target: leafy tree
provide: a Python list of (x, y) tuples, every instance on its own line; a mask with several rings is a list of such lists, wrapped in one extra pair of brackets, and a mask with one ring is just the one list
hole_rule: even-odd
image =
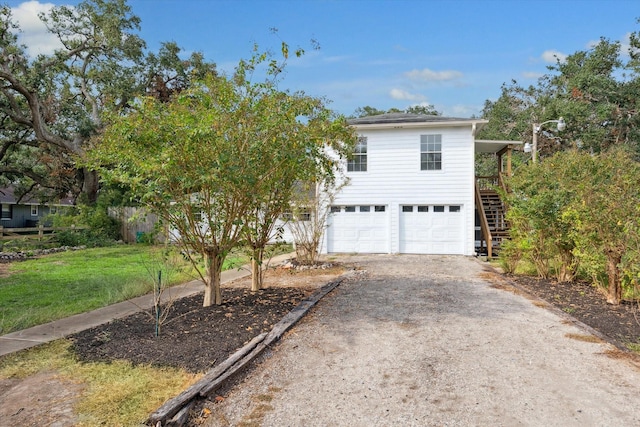
[(90, 203), (97, 201), (98, 177), (95, 171), (84, 167), (77, 167), (76, 160), (84, 158), (90, 138), (103, 128), (103, 112), (107, 110), (121, 111), (129, 107), (133, 99), (146, 92), (166, 101), (170, 95), (187, 87), (192, 74), (198, 76), (212, 70), (213, 66), (204, 62), (201, 55), (195, 54), (187, 61), (178, 58), (179, 50), (173, 43), (165, 44), (158, 54), (144, 55), (145, 42), (136, 34), (141, 22), (131, 11), (125, 0), (87, 0), (74, 7), (58, 6), (40, 17), (62, 45), (54, 54), (28, 58), (24, 47), (18, 44), (16, 33), (18, 29), (11, 16), (11, 9), (6, 6), (0, 7), (0, 122), (2, 126), (0, 133), (0, 174), (5, 182), (20, 182), (18, 189), (22, 192), (47, 188), (49, 197), (55, 197), (70, 192), (76, 195), (82, 192)]
[(383, 114), (385, 114), (387, 111), (377, 109), (377, 108), (369, 106), (365, 106), (363, 107), (358, 107), (354, 112), (353, 117), (365, 117)]
[[(319, 180), (333, 182), (335, 161), (325, 150), (330, 145), (333, 154), (343, 157), (350, 153), (356, 139), (354, 131), (348, 127), (344, 118), (336, 118), (331, 111), (325, 108), (323, 101), (300, 92), (292, 94), (280, 91), (273, 80), (255, 86), (245, 80), (241, 84), (245, 93), (252, 98), (246, 120), (254, 130), (250, 143), (250, 151), (247, 159), (251, 173), (257, 177), (250, 191), (254, 197), (251, 207), (242, 220), (244, 241), (251, 251), (252, 267), (252, 290), (259, 290), (262, 286), (263, 275), (261, 266), (267, 244), (274, 238), (277, 220), (290, 208), (291, 202), (305, 184)], [(257, 64), (251, 63), (242, 63), (237, 73), (244, 73), (243, 67), (253, 70)], [(283, 66), (271, 71), (274, 78), (278, 76)], [(259, 62), (267, 58), (259, 56), (252, 61)]]
[(404, 110), (393, 107), (388, 110), (380, 110), (374, 107), (369, 106), (359, 107), (353, 113), (352, 117), (359, 118), (390, 113), (405, 113), (412, 114), (435, 115), (440, 115), (440, 113), (435, 109), (433, 105), (415, 105), (406, 108)]
[[(280, 211), (291, 194), (293, 182), (322, 174), (330, 177), (335, 158), (328, 155), (327, 147), (340, 156), (351, 152), (356, 138), (342, 117), (335, 120), (322, 101), (297, 92), (293, 94), (277, 90), (278, 77), (284, 69), (288, 48), (283, 44), (284, 61), (277, 61), (271, 54), (255, 51), (251, 59), (240, 63), (231, 77), (210, 75), (199, 85), (182, 91), (168, 102), (146, 97), (128, 116), (114, 116), (112, 125), (107, 128), (101, 141), (91, 153), (92, 164), (99, 168), (107, 181), (127, 184), (142, 203), (148, 206), (175, 230), (175, 235), (187, 254), (202, 255), (207, 263), (206, 271), (200, 270), (196, 257), (192, 256), (193, 262), (206, 285), (204, 305), (221, 304), (220, 275), (223, 262), (229, 251), (245, 240), (258, 252), (274, 216)], [(266, 69), (265, 80), (254, 84), (251, 77)]]
[(638, 209), (640, 201), (637, 185), (640, 180), (640, 164), (623, 150), (614, 150), (596, 157), (583, 154), (581, 164), (581, 180), (574, 180), (576, 201), (565, 213), (566, 220), (572, 224), (572, 236), (576, 244), (576, 253), (584, 262), (596, 283), (606, 282), (607, 302), (611, 304), (619, 304), (622, 299), (624, 285), (637, 285), (640, 278), (638, 264), (638, 248), (640, 248), (640, 222), (638, 218)]
[(532, 124), (563, 117), (568, 126), (561, 136), (544, 128), (538, 135), (538, 146), (540, 157), (547, 157), (556, 152), (576, 148), (593, 153), (600, 153), (611, 147), (624, 145), (640, 153), (639, 106), (637, 94), (640, 89), (640, 79), (637, 55), (639, 44), (637, 33), (633, 33), (631, 39), (635, 54), (631, 60), (626, 60), (622, 52), (620, 43), (602, 39), (590, 49), (576, 52), (563, 61), (549, 67), (549, 73), (539, 79), (536, 85), (523, 88), (514, 81), (507, 85), (503, 85), (501, 95), (496, 101), (486, 101), (482, 116), (490, 121), (480, 132), (479, 139), (501, 139), (531, 141), (532, 137)]
[(581, 158), (573, 153), (567, 153), (550, 158), (544, 162), (523, 165), (517, 169), (514, 175), (507, 179), (507, 185), (511, 188), (511, 192), (503, 195), (509, 207), (507, 219), (511, 227), (511, 241), (507, 246), (506, 257), (516, 255), (532, 262), (536, 268), (539, 276), (547, 278), (555, 271), (556, 278), (561, 282), (573, 280), (578, 268), (578, 261), (574, 255), (575, 244), (572, 233), (572, 224), (563, 213), (574, 203), (577, 196), (572, 183), (581, 180), (584, 170), (581, 166)]
[(403, 111), (406, 113), (412, 114), (433, 115), (437, 116), (441, 115), (441, 113), (437, 111), (433, 105), (415, 105), (413, 106), (408, 107)]
[[(27, 58), (23, 47), (17, 44), (16, 26), (11, 19), (10, 9), (6, 6), (0, 9), (0, 120), (9, 125), (11, 132), (3, 132), (3, 163), (11, 163), (3, 172), (27, 177), (32, 181), (62, 191), (65, 183), (47, 178), (68, 177), (74, 172), (73, 158), (84, 154), (87, 140), (101, 125), (100, 111), (107, 104), (112, 104), (124, 96), (123, 88), (131, 85), (131, 79), (122, 64), (126, 61), (138, 62), (142, 56), (143, 41), (132, 32), (139, 28), (139, 19), (130, 14), (130, 8), (122, 1), (96, 1), (80, 3), (76, 8), (61, 6), (53, 9), (49, 15), (41, 17), (51, 32), (57, 36), (63, 46), (52, 55), (40, 55), (31, 61)], [(95, 172), (85, 168), (77, 172), (83, 190), (92, 201), (97, 197), (98, 181)], [(29, 155), (35, 156), (39, 163), (46, 164), (45, 160), (54, 158), (59, 161), (43, 171), (37, 170), (20, 160)]]

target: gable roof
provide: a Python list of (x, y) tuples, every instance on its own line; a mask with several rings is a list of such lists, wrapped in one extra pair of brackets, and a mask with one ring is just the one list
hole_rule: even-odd
[(402, 113), (387, 113), (385, 114), (363, 117), (348, 120), (348, 124), (360, 128), (392, 128), (442, 126), (448, 127), (467, 126), (474, 127), (474, 131), (488, 122), (488, 120), (480, 119), (470, 119), (429, 115)]
[[(42, 203), (38, 200), (28, 195), (21, 199), (19, 203), (25, 205), (40, 205), (69, 206), (73, 206), (74, 204), (73, 199), (70, 197), (60, 199), (54, 203)], [(18, 198), (15, 194), (15, 191), (13, 187), (7, 187), (5, 188), (0, 188), (0, 203), (5, 204), (18, 204)]]

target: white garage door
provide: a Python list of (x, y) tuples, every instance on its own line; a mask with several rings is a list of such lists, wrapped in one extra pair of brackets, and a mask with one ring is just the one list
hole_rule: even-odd
[(400, 253), (426, 254), (464, 254), (464, 216), (460, 205), (402, 205), (400, 209)]
[(328, 220), (327, 237), (327, 252), (346, 253), (389, 253), (388, 230), (388, 210), (386, 206), (376, 205), (358, 205), (356, 206), (334, 206)]

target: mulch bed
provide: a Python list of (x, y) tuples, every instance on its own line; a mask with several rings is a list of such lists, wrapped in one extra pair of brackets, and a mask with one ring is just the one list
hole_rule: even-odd
[(608, 304), (604, 295), (594, 286), (588, 283), (576, 281), (559, 283), (553, 280), (522, 276), (507, 276), (511, 280), (532, 294), (570, 315), (608, 337), (623, 345), (630, 344), (640, 344), (640, 306), (638, 302), (625, 301), (619, 305)]
[(272, 326), (309, 294), (309, 290), (283, 287), (279, 288), (269, 288), (256, 292), (240, 288), (223, 289), (223, 305), (202, 308), (203, 294), (176, 300), (170, 307), (170, 314), (160, 330), (159, 336), (155, 336), (155, 322), (152, 311), (148, 310), (75, 334), (72, 338), (74, 351), (81, 361), (110, 361), (124, 358), (135, 364), (151, 364), (155, 366), (181, 367), (191, 372), (203, 372), (220, 363), (235, 351), (260, 333), (270, 331)]

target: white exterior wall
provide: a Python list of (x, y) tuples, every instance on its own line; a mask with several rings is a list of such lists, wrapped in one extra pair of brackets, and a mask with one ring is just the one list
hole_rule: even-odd
[[(334, 205), (386, 205), (388, 212), (389, 253), (399, 253), (399, 243), (400, 205), (460, 205), (464, 223), (464, 255), (474, 255), (474, 138), (471, 125), (464, 126), (412, 128), (360, 129), (357, 134), (367, 137), (367, 172), (345, 172), (350, 181), (337, 196)], [(442, 134), (442, 170), (426, 171), (420, 170), (420, 134)], [(327, 251), (326, 232), (323, 248)]]

